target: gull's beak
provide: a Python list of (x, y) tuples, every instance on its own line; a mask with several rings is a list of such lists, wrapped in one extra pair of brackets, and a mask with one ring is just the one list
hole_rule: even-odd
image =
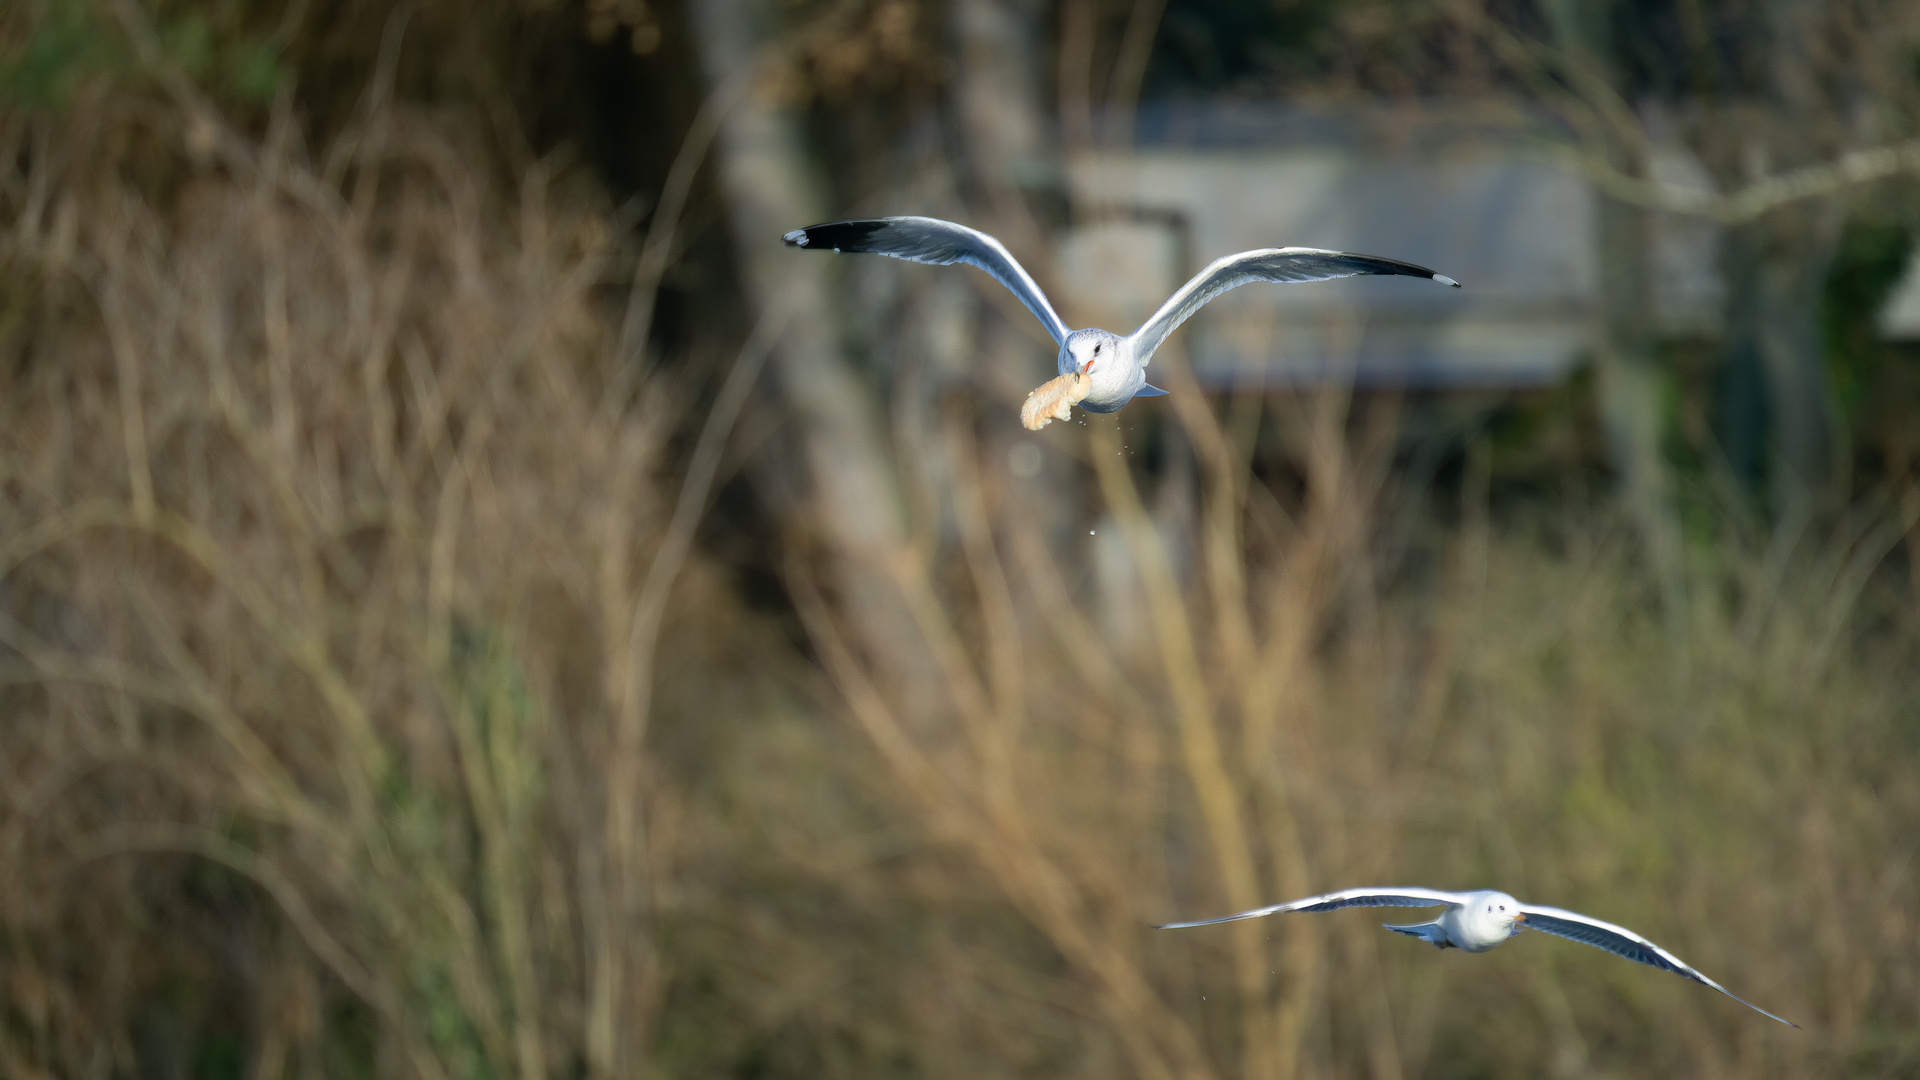
[(1516, 924), (1523, 924), (1527, 922), (1527, 919), (1524, 913), (1519, 913), (1514, 916), (1512, 921)]

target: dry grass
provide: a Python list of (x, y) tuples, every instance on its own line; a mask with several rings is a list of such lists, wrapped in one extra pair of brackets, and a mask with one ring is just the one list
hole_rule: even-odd
[[(1197, 527), (1150, 514), (1113, 422), (1098, 417), (1051, 440), (1097, 483), (1134, 575), (1134, 624), (1079, 571), (1097, 540), (1046, 536), (1056, 485), (1020, 484), (961, 426), (946, 432), (955, 537), (920, 536), (888, 563), (942, 669), (944, 701), (884, 684), (824, 601), (806, 604), (816, 638), (858, 721), (933, 834), (961, 848), (1045, 943), (971, 940), (932, 981), (1024, 992), (1013, 1002), (983, 992), (962, 1007), (994, 1046), (1052, 1046), (1037, 1074), (1203, 1077), (1566, 1075), (1894, 1075), (1916, 1061), (1912, 841), (1920, 793), (1913, 757), (1915, 619), (1881, 562), (1903, 530), (1895, 514), (1864, 509), (1816, 550), (1747, 557), (1736, 539), (1697, 550), (1691, 623), (1683, 640), (1669, 638), (1627, 538), (1603, 513), (1492, 526), (1470, 480), (1464, 525), (1439, 537), (1436, 565), (1423, 573), (1383, 545), (1396, 486), (1381, 460), (1391, 424), (1365, 423), (1350, 437), (1338, 394), (1290, 417), (1307, 494), (1291, 508), (1248, 486), (1244, 461), (1256, 403), (1238, 403), (1224, 425), (1189, 384), (1169, 399), (1202, 465)], [(1440, 955), (1381, 933), (1365, 912), (1153, 933), (1147, 923), (1212, 915), (1357, 883), (1505, 888), (1536, 902), (1571, 906), (1642, 929), (1741, 993), (1803, 1022), (1806, 1032), (1786, 1030), (1701, 987), (1535, 934), (1487, 958)], [(989, 1067), (975, 1055), (951, 1075)]]
[(595, 305), (614, 240), (603, 217), (548, 204), (540, 176), (503, 204), (438, 125), (382, 112), (319, 171), (276, 129), (265, 148), (214, 130), (221, 163), (198, 170), (164, 214), (60, 157), (76, 140), (34, 128), (6, 254), (14, 335), (0, 436), (0, 636), (7, 719), (1, 734), (5, 1027), (0, 1069), (10, 1075), (150, 1072), (207, 1053), (242, 1057), (250, 1074), (630, 1075), (647, 1043), (662, 984), (650, 929), (659, 869), (674, 859), (672, 793), (645, 751), (657, 643), (691, 518), (670, 529), (663, 449), (676, 396), (616, 357), (608, 316)]
[[(1144, 493), (1111, 421), (1048, 430), (1049, 480), (1013, 480), (1005, 431), (960, 412), (900, 431), (925, 530), (882, 559), (926, 647), (893, 664), (810, 585), (821, 565), (797, 555), (787, 570), (818, 663), (744, 611), (730, 584), (688, 553), (681, 475), (696, 511), (715, 465), (712, 436), (682, 454), (674, 387), (620, 374), (619, 313), (595, 306), (614, 249), (604, 219), (551, 198), (537, 175), (504, 201), (438, 127), (397, 115), (321, 169), (277, 134), (264, 148), (228, 139), (163, 213), (63, 156), (59, 134), (33, 131), (32, 171), (9, 180), (0, 460), (0, 989), (0, 1073), (7, 1075), (571, 1075), (1324, 1077), (1905, 1075), (1920, 1061), (1914, 878), (1916, 645), (1909, 591), (1879, 565), (1902, 524), (1879, 512), (1778, 558), (1736, 539), (1697, 546), (1685, 640), (1669, 638), (1621, 533), (1604, 513), (1493, 521), (1471, 482), (1459, 527), (1436, 528), (1389, 473), (1390, 421), (1351, 423), (1337, 395), (1285, 416), (1306, 494), (1283, 500), (1249, 480), (1257, 402), (1215, 416), (1190, 384), (1167, 400), (1199, 465), (1190, 520), (1175, 490)], [(1699, 986), (1535, 934), (1485, 958), (1433, 953), (1349, 912), (1167, 933), (1145, 927), (1347, 884), (1502, 885), (1634, 926), (1807, 1031), (1786, 1031)], [(879, 676), (931, 657), (930, 681), (904, 688)]]

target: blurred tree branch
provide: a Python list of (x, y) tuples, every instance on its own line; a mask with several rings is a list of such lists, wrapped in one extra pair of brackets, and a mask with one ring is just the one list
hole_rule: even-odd
[[(1669, 470), (1662, 450), (1663, 380), (1647, 315), (1652, 301), (1652, 233), (1646, 207), (1616, 198), (1604, 186), (1598, 209), (1597, 251), (1599, 324), (1595, 352), (1600, 417), (1623, 498), (1636, 523), (1661, 593), (1670, 632), (1676, 634), (1685, 621), (1686, 604), (1680, 532)], [(1553, 42), (1529, 40), (1475, 4), (1455, 4), (1450, 10), (1491, 48), (1537, 96), (1566, 117), (1577, 138), (1573, 160), (1639, 188), (1665, 189), (1650, 179), (1651, 141), (1623, 91), (1623, 57), (1610, 22), (1611, 6), (1590, 0), (1539, 0), (1538, 8)]]
[[(1912, 129), (1898, 99), (1881, 100), (1869, 115), (1861, 86), (1885, 86), (1880, 70), (1905, 63), (1900, 31), (1852, 42), (1859, 49), (1842, 65), (1833, 44), (1855, 7), (1781, 0), (1736, 10), (1709, 3), (1686, 6), (1678, 17), (1695, 29), (1669, 43), (1654, 11), (1569, 0), (1541, 0), (1537, 9), (1552, 41), (1539, 40), (1516, 19), (1472, 3), (1448, 3), (1447, 16), (1476, 35), (1534, 99), (1564, 120), (1574, 139), (1542, 155), (1569, 164), (1593, 183), (1602, 196), (1601, 280), (1607, 344), (1601, 349), (1602, 401), (1622, 483), (1669, 583), (1677, 550), (1665, 490), (1658, 364), (1643, 314), (1649, 302), (1646, 267), (1627, 275), (1626, 263), (1648, 259), (1652, 244), (1648, 212), (1704, 217), (1725, 227), (1721, 264), (1727, 285), (1719, 429), (1725, 461), (1756, 492), (1770, 476), (1773, 512), (1780, 521), (1816, 510), (1835, 494), (1837, 414), (1823, 366), (1818, 304), (1849, 196), (1865, 185), (1894, 176), (1920, 174), (1920, 140), (1887, 140), (1860, 146), (1867, 131)], [(1666, 183), (1648, 166), (1658, 148), (1645, 114), (1670, 98), (1685, 103), (1692, 149), (1715, 177), (1717, 191)]]
[(1576, 149), (1571, 153), (1579, 168), (1610, 198), (1647, 209), (1707, 218), (1724, 225), (1743, 225), (1795, 201), (1843, 194), (1853, 188), (1901, 175), (1920, 175), (1920, 139), (1848, 151), (1833, 160), (1807, 165), (1757, 180), (1725, 194), (1665, 183), (1621, 171), (1600, 154)]

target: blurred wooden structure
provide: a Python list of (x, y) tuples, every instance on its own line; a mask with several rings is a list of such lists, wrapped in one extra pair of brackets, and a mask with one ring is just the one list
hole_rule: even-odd
[[(1553, 384), (1594, 351), (1599, 320), (1599, 194), (1563, 153), (1564, 139), (1545, 121), (1509, 107), (1323, 107), (1210, 101), (1153, 104), (1138, 111), (1129, 147), (1095, 149), (1068, 162), (1068, 180), (1080, 221), (1060, 242), (1064, 299), (1072, 324), (1131, 328), (1188, 276), (1219, 255), (1258, 246), (1315, 246), (1390, 256), (1427, 264), (1465, 283), (1460, 293), (1408, 279), (1351, 280), (1298, 288), (1238, 290), (1208, 306), (1181, 335), (1199, 378), (1211, 385), (1299, 386), (1349, 379), (1360, 385), (1423, 388), (1518, 387)], [(1719, 266), (1720, 227), (1707, 219), (1659, 214), (1650, 233), (1654, 299), (1647, 314), (1660, 338), (1711, 337), (1720, 334), (1726, 292)], [(1656, 179), (1680, 186), (1709, 187), (1708, 172), (1674, 139), (1659, 140), (1650, 168)], [(1910, 273), (1882, 322), (1889, 336), (1920, 337), (1920, 273)]]

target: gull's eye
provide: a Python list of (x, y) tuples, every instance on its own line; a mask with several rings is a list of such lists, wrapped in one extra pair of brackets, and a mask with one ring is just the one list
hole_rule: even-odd
[(1501, 904), (1500, 908), (1501, 912), (1506, 910), (1506, 906)]

